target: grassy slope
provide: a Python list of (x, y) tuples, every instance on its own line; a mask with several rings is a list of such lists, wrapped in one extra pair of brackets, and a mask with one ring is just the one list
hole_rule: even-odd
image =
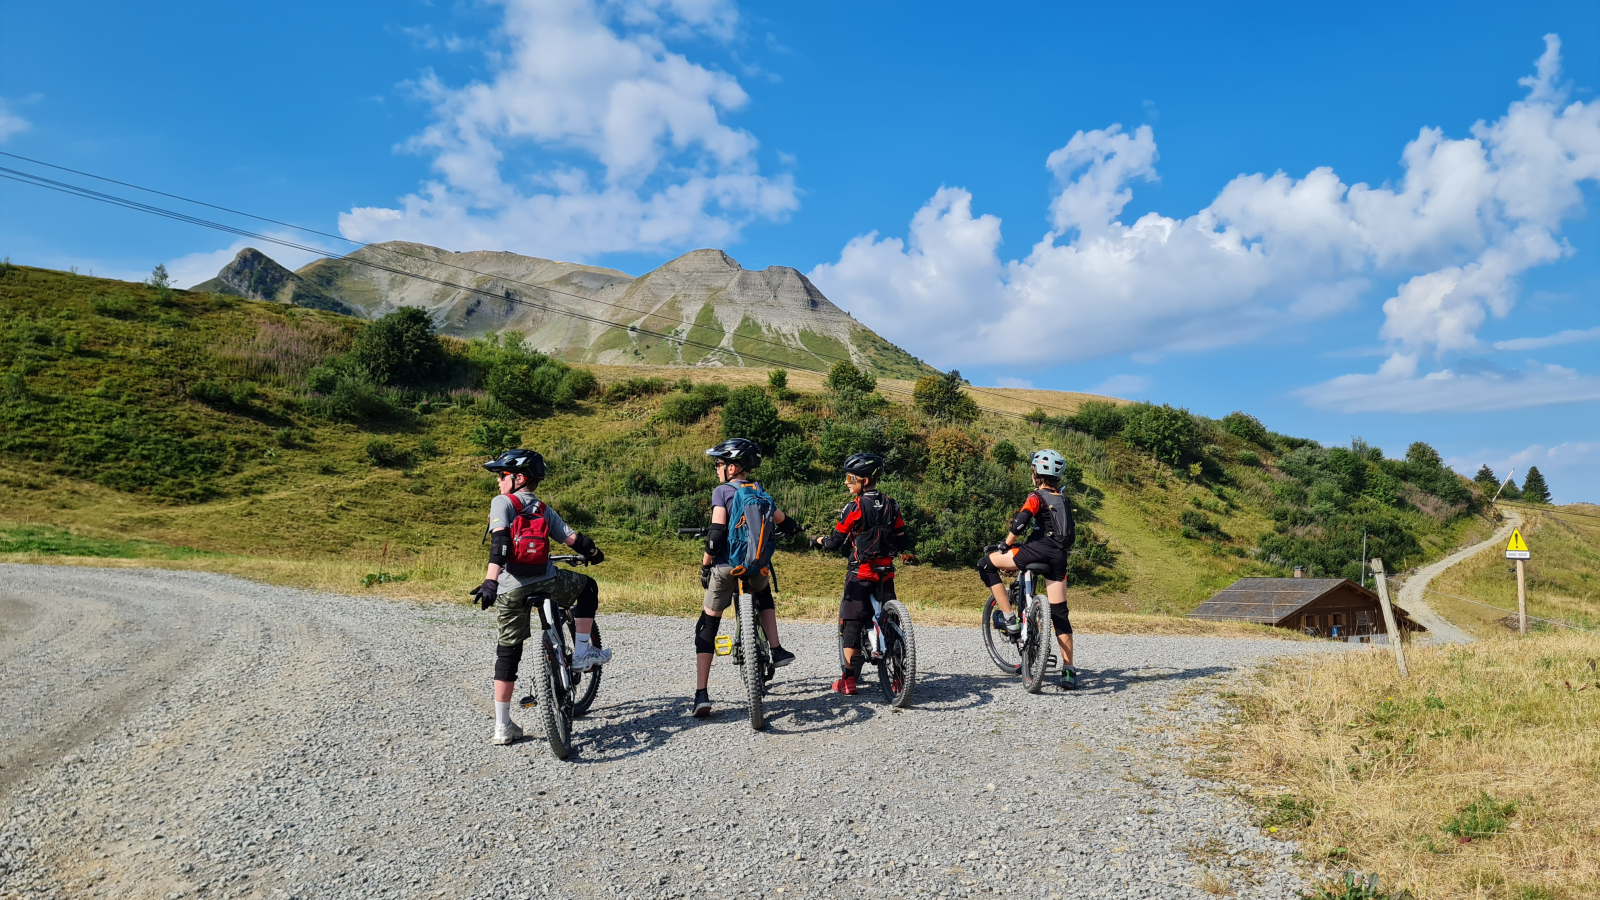
[[(1575, 624), (1593, 630), (1600, 630), (1600, 505), (1572, 504), (1541, 511), (1518, 507), (1525, 523), (1521, 528), (1534, 557), (1526, 565), (1526, 584), (1529, 614)], [(1505, 559), (1503, 549), (1496, 546), (1452, 568), (1434, 581), (1427, 601), (1451, 621), (1482, 637), (1505, 633), (1501, 620), (1517, 607), (1514, 563)], [(1465, 598), (1497, 609), (1452, 599)]]
[[(45, 524), (88, 538), (136, 539), (189, 548), (211, 556), (162, 563), (221, 569), (319, 588), (352, 590), (367, 573), (402, 573), (408, 581), (374, 589), (397, 596), (453, 597), (482, 575), (481, 521), (492, 487), (466, 437), (479, 418), (469, 410), (447, 407), (405, 424), (360, 428), (312, 416), (298, 381), (274, 377), (227, 347), (246, 347), (258, 330), (348, 339), (351, 319), (264, 303), (175, 291), (165, 308), (142, 286), (14, 267), (0, 282), (0, 299), (13, 313), (3, 367), (26, 375), (27, 404), (5, 406), (13, 435), (0, 440), (0, 528)], [(1273, 572), (1242, 554), (1269, 527), (1270, 477), (1258, 468), (1229, 464), (1233, 485), (1215, 492), (1171, 477), (1119, 444), (1034, 427), (1013, 419), (987, 415), (978, 426), (1021, 447), (1055, 446), (1084, 462), (1088, 492), (1079, 500), (1080, 516), (1121, 554), (1113, 573), (1089, 589), (1074, 587), (1075, 609), (1113, 614), (1186, 611), (1238, 576)], [(657, 473), (675, 456), (695, 460), (719, 437), (714, 415), (690, 427), (652, 423), (657, 398), (587, 403), (574, 412), (521, 422), (522, 443), (545, 451), (557, 472), (547, 496), (559, 508), (582, 506), (597, 514), (593, 532), (612, 560), (594, 573), (607, 583), (608, 601), (643, 610), (688, 613), (696, 604), (695, 546), (689, 542), (606, 527), (608, 506), (630, 502), (606, 468), (621, 459)], [(201, 449), (195, 493), (215, 495), (204, 502), (176, 502), (139, 490), (113, 490), (62, 473), (103, 464), (86, 451), (69, 453), (64, 467), (56, 444), (116, 450), (118, 433), (107, 422), (133, 420), (135, 442), (170, 431)], [(779, 564), (788, 611), (829, 616), (843, 568), (837, 559), (783, 552)], [(901, 581), (903, 595), (924, 609), (966, 618), (982, 591), (970, 570), (910, 566)], [(982, 405), (1071, 411), (1091, 395), (984, 388)], [(842, 489), (827, 483), (778, 491), (785, 506), (801, 503), (813, 528), (845, 498)], [(257, 396), (243, 405), (203, 404), (187, 397), (186, 386), (207, 378), (232, 385), (255, 377)], [(1192, 541), (1178, 535), (1178, 518), (1194, 501), (1206, 505), (1231, 537), (1225, 541)], [(362, 450), (376, 431), (420, 458), (406, 470), (373, 467)], [(761, 369), (663, 370), (659, 374), (735, 384), (765, 381)], [(603, 382), (652, 372), (642, 367), (593, 367)], [(789, 384), (802, 392), (820, 389), (820, 377), (792, 371)], [(1443, 529), (1432, 540), (1453, 545), (1453, 530)], [(111, 314), (103, 297), (123, 297)]]

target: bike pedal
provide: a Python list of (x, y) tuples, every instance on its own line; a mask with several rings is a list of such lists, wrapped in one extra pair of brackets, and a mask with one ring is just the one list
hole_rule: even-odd
[(536, 704), (536, 699), (531, 693), (518, 701), (520, 707), (524, 709), (533, 708)]
[(723, 635), (725, 636), (718, 636), (715, 640), (715, 654), (718, 656), (727, 656), (733, 651), (733, 640), (732, 636)]

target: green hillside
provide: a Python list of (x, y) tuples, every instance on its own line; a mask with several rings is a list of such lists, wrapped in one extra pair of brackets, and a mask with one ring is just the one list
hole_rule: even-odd
[[(1025, 454), (1043, 445), (1058, 448), (1082, 470), (1072, 485), (1081, 527), (1072, 588), (1078, 609), (1182, 613), (1240, 575), (1284, 575), (1291, 564), (1309, 564), (1313, 574), (1355, 574), (1362, 532), (1395, 570), (1436, 555), (1482, 524), (1477, 488), (1444, 469), (1429, 447), (1416, 443), (1400, 461), (1364, 445), (1333, 449), (1271, 433), (1243, 413), (1216, 422), (1166, 407), (1095, 402), (1062, 393), (1050, 415), (976, 417), (931, 380), (921, 407), (880, 394), (872, 376), (845, 365), (829, 378), (793, 371), (782, 386), (751, 370), (668, 370), (675, 378), (569, 365), (526, 349), (512, 333), (466, 341), (430, 335), (426, 317), (397, 314), (369, 323), (327, 312), (207, 293), (176, 291), (8, 265), (0, 275), (0, 554), (140, 558), (346, 591), (377, 581), (372, 589), (405, 596), (457, 596), (481, 576), (483, 519), (494, 484), (477, 464), (508, 443), (540, 449), (551, 462), (544, 498), (606, 548), (610, 560), (596, 570), (614, 607), (689, 612), (698, 601), (697, 545), (672, 537), (672, 528), (704, 523), (711, 476), (701, 451), (722, 437), (724, 422), (774, 448), (761, 475), (780, 502), (814, 530), (826, 527), (846, 497), (833, 462), (858, 448), (884, 452), (894, 468), (884, 487), (905, 506), (916, 544), (901, 581), (903, 595), (924, 608), (970, 609), (982, 591), (969, 565), (1027, 492)], [(784, 550), (779, 558), (783, 603), (791, 613), (830, 614), (844, 566), (837, 558)]]

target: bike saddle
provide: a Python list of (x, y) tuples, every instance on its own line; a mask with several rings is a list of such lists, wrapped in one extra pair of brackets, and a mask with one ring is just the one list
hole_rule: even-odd
[(1051, 571), (1050, 565), (1046, 563), (1030, 563), (1023, 567), (1025, 571), (1049, 575)]

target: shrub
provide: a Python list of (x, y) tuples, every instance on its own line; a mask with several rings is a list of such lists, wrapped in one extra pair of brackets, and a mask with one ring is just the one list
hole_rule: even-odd
[(373, 466), (393, 468), (400, 468), (410, 465), (410, 456), (389, 440), (375, 436), (367, 442), (364, 448), (364, 454), (368, 462)]
[(638, 468), (620, 473), (615, 480), (617, 489), (623, 493), (635, 496), (660, 493), (661, 486), (652, 473), (647, 470)]
[(775, 405), (762, 388), (752, 385), (738, 388), (730, 393), (721, 413), (722, 434), (724, 438), (742, 437), (753, 441), (762, 447), (763, 451), (770, 454), (776, 449), (782, 435), (782, 425)]
[(991, 453), (995, 462), (1008, 470), (1012, 470), (1022, 458), (1020, 451), (1008, 440), (1002, 439), (993, 446)]
[(1222, 418), (1223, 430), (1234, 436), (1265, 448), (1274, 447), (1270, 433), (1258, 419), (1241, 411), (1235, 411)]
[(380, 419), (393, 416), (396, 411), (386, 395), (369, 381), (353, 376), (342, 376), (338, 380), (333, 390), (322, 402), (322, 409), (327, 417), (335, 420), (351, 422)]
[(766, 470), (769, 477), (778, 477), (805, 480), (811, 477), (816, 451), (812, 444), (803, 436), (794, 434), (783, 437), (777, 444), (775, 453), (766, 463)]
[[(1065, 426), (1074, 430), (1081, 431), (1103, 440), (1119, 434), (1124, 427), (1126, 416), (1122, 406), (1106, 401), (1085, 401), (1075, 413), (1064, 420)], [(1040, 411), (1040, 422), (1049, 419)]]
[(769, 371), (768, 386), (775, 391), (785, 391), (788, 387), (787, 374), (786, 370), (780, 368)]
[(251, 382), (246, 381), (235, 384), (229, 394), (229, 399), (235, 407), (246, 407), (256, 398), (256, 386)]
[(687, 425), (695, 423), (713, 408), (722, 405), (729, 397), (729, 391), (725, 386), (713, 384), (692, 385), (689, 392), (666, 397), (656, 415), (657, 419), (678, 424)]
[(332, 393), (337, 385), (340, 375), (338, 371), (331, 367), (319, 366), (311, 369), (307, 374), (306, 383), (307, 389), (312, 393), (326, 395)]
[(913, 403), (919, 411), (933, 419), (954, 422), (971, 422), (977, 418), (979, 410), (976, 401), (962, 389), (963, 380), (956, 369), (942, 375), (932, 375), (919, 379), (915, 384), (913, 392)]
[(204, 379), (190, 385), (187, 391), (188, 396), (196, 401), (210, 405), (225, 403), (229, 398), (229, 390), (220, 382), (213, 379)]
[(982, 463), (986, 454), (987, 439), (983, 435), (956, 428), (947, 428), (936, 431), (929, 435), (927, 443), (928, 447), (929, 472), (937, 477), (950, 477), (971, 472), (975, 466)]
[(869, 394), (876, 390), (876, 378), (869, 372), (859, 369), (848, 361), (841, 361), (831, 368), (825, 384), (829, 390), (836, 392), (852, 390), (865, 394)]
[(1442, 459), (1436, 450), (1426, 443), (1418, 441), (1411, 444), (1407, 449), (1405, 458), (1407, 462), (1417, 466), (1429, 468), (1442, 468)]
[(482, 422), (474, 426), (469, 433), (468, 440), (471, 445), (485, 454), (496, 455), (520, 445), (522, 438), (520, 434), (501, 422), (491, 420)]
[(1225, 540), (1226, 535), (1214, 521), (1196, 509), (1190, 509), (1183, 512), (1180, 519), (1182, 535), (1187, 538), (1196, 539), (1203, 537), (1213, 537)]
[(823, 466), (840, 466), (847, 457), (858, 452), (877, 452), (882, 449), (876, 435), (869, 429), (863, 426), (834, 420), (825, 427), (820, 442), (820, 458)]
[(603, 395), (607, 401), (619, 402), (639, 397), (665, 392), (668, 388), (667, 382), (660, 378), (652, 377), (646, 378), (635, 377), (607, 385)]
[(675, 457), (666, 465), (660, 480), (661, 491), (670, 496), (682, 497), (696, 491), (700, 480), (693, 466), (681, 457)]
[(90, 299), (90, 306), (97, 314), (111, 318), (124, 319), (130, 319), (136, 317), (140, 311), (141, 305), (139, 299), (129, 294), (119, 291), (115, 291), (108, 294), (95, 294)]
[(1248, 450), (1242, 450), (1237, 453), (1236, 457), (1237, 461), (1245, 465), (1256, 467), (1262, 466), (1262, 458), (1258, 453)]
[(1149, 452), (1157, 459), (1175, 467), (1196, 445), (1197, 431), (1195, 420), (1186, 409), (1174, 408), (1169, 405), (1136, 404), (1129, 408), (1122, 434), (1131, 445)]
[(364, 369), (375, 383), (417, 386), (433, 383), (444, 374), (448, 361), (444, 348), (436, 336), (433, 321), (426, 311), (419, 307), (402, 307), (369, 324), (357, 335), (351, 353), (353, 361)]
[(0, 375), (0, 398), (12, 401), (24, 401), (28, 399), (29, 395), (25, 377), (21, 372), (13, 370)]
[(1071, 457), (1067, 457), (1064, 462), (1063, 470), (1060, 479), (1061, 487), (1080, 491), (1084, 486), (1083, 481), (1083, 466)]

